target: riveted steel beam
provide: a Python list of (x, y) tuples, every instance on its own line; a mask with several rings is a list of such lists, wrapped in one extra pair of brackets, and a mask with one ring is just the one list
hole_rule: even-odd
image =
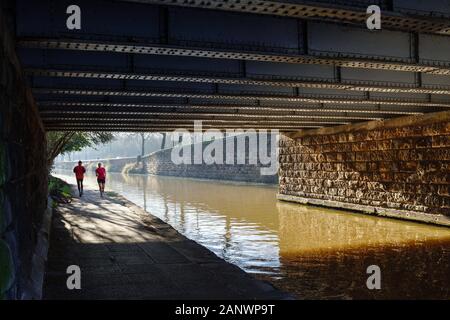
[[(293, 102), (305, 104), (322, 104), (345, 105), (360, 105), (395, 106), (418, 107), (427, 107), (450, 108), (450, 103), (421, 101), (413, 101), (406, 99), (396, 98), (392, 98), (388, 100), (377, 98), (362, 99), (358, 97), (344, 99), (340, 98), (328, 98), (320, 97), (320, 93), (313, 97), (307, 96), (265, 95), (211, 94), (185, 93), (173, 93), (149, 91), (118, 91), (96, 90), (51, 89), (34, 89), (33, 92), (37, 94), (71, 95), (94, 96), (114, 96), (137, 97), (185, 98), (196, 99), (242, 100), (280, 102)], [(63, 101), (59, 104), (63, 105), (67, 102)]]
[[(178, 128), (169, 128), (169, 130), (162, 128), (157, 128), (149, 127), (145, 128), (135, 127), (126, 127), (112, 128), (90, 127), (63, 127), (65, 128), (57, 127), (47, 127), (44, 129), (48, 132), (61, 132), (76, 131), (99, 132), (158, 132), (156, 133), (163, 132), (172, 131)], [(286, 132), (297, 132), (303, 129), (316, 129), (322, 127), (312, 126), (310, 127), (304, 127), (284, 128), (279, 131)], [(225, 127), (218, 130), (224, 131), (228, 129), (234, 129), (232, 128)], [(195, 130), (191, 128), (186, 128), (185, 130), (191, 132)], [(276, 130), (271, 128), (261, 128), (260, 130), (264, 129), (265, 130)]]
[[(159, 131), (166, 131), (178, 129), (185, 129), (194, 128), (194, 123), (169, 123), (153, 122), (149, 121), (144, 123), (132, 122), (129, 121), (121, 123), (112, 123), (106, 124), (100, 120), (89, 119), (90, 120), (68, 120), (62, 124), (60, 121), (48, 120), (44, 121), (45, 127), (60, 128), (76, 127), (89, 128), (94, 128), (111, 129), (123, 127), (127, 127), (155, 129)], [(204, 122), (200, 125), (202, 129), (211, 129), (232, 128), (237, 130), (242, 128), (249, 129), (258, 129), (271, 128), (275, 129), (288, 128), (317, 128), (325, 126), (327, 124), (310, 124), (306, 123), (286, 124), (262, 124), (228, 123), (224, 124), (218, 123), (208, 123)]]
[[(358, 7), (347, 5), (341, 1), (341, 5), (337, 4), (329, 4), (323, 3), (313, 4), (311, 0), (307, 4), (288, 2), (290, 1), (240, 0), (192, 0), (188, 1), (182, 0), (124, 0), (128, 2), (135, 2), (152, 4), (169, 5), (228, 11), (281, 16), (304, 19), (321, 20), (340, 22), (365, 26), (366, 20), (368, 16), (366, 13), (366, 6)], [(413, 17), (400, 12), (408, 12), (408, 10), (402, 10), (399, 12), (392, 11), (393, 8), (383, 8), (383, 28), (397, 30), (413, 31), (449, 35), (450, 33), (450, 23), (448, 20), (437, 18), (433, 12), (422, 12), (423, 16), (419, 16), (420, 11), (415, 11)]]
[(296, 115), (278, 117), (271, 115), (239, 115), (237, 118), (236, 115), (224, 114), (217, 113), (209, 114), (165, 113), (157, 112), (143, 114), (122, 114), (119, 118), (117, 113), (100, 112), (84, 113), (71, 113), (53, 112), (51, 113), (45, 113), (41, 115), (43, 120), (59, 120), (63, 121), (74, 120), (102, 119), (113, 122), (131, 121), (140, 122), (152, 121), (173, 122), (191, 122), (198, 120), (215, 123), (215, 122), (226, 123), (258, 124), (263, 125), (273, 123), (271, 124), (308, 123), (319, 123), (336, 124), (349, 123), (353, 121), (358, 121), (381, 120), (381, 118), (333, 116)]
[[(191, 126), (175, 126), (167, 127), (169, 126), (147, 125), (142, 126), (136, 125), (114, 125), (107, 127), (101, 125), (101, 122), (96, 124), (88, 125), (79, 124), (55, 125), (51, 124), (45, 125), (46, 131), (90, 131), (94, 132), (98, 131), (111, 132), (168, 132), (180, 129), (193, 132), (195, 129)], [(309, 129), (322, 128), (323, 126), (312, 125), (286, 126), (273, 126), (255, 127), (247, 128), (243, 126), (236, 127), (234, 126), (220, 126), (215, 125), (211, 126), (203, 126), (201, 130), (215, 129), (223, 131), (228, 130), (242, 129), (243, 130), (277, 130), (285, 132), (297, 132), (303, 129)]]
[[(156, 107), (153, 111), (150, 107), (145, 110), (138, 110), (128, 107), (121, 107), (119, 106), (111, 107), (99, 105), (86, 108), (74, 103), (71, 107), (56, 105), (48, 107), (40, 107), (40, 112), (42, 117), (47, 117), (51, 114), (60, 114), (65, 116), (72, 114), (83, 115), (96, 114), (101, 115), (105, 114), (116, 115), (118, 119), (122, 119), (129, 115), (146, 119), (150, 116), (168, 116), (192, 119), (192, 120), (210, 117), (219, 117), (234, 120), (237, 118), (242, 119), (258, 119), (262, 121), (269, 121), (275, 119), (279, 119), (288, 121), (294, 119), (330, 119), (363, 120), (378, 120), (382, 117), (364, 116), (353, 113), (342, 112), (339, 114), (330, 114), (324, 115), (320, 114), (310, 114), (318, 111), (314, 110), (306, 111), (276, 112), (270, 111), (262, 112), (253, 110), (251, 112), (234, 108), (223, 108), (219, 110), (212, 110), (211, 108), (197, 109), (187, 109), (183, 107), (170, 106)], [(336, 113), (336, 111), (328, 110), (328, 113)]]
[[(249, 105), (237, 105), (233, 104), (229, 105), (195, 105), (187, 104), (183, 105), (175, 104), (156, 104), (134, 103), (115, 103), (93, 102), (77, 102), (45, 101), (39, 103), (39, 109), (42, 114), (55, 111), (66, 113), (95, 112), (107, 112), (143, 114), (158, 110), (162, 111), (166, 110), (180, 112), (227, 112), (239, 115), (248, 113), (265, 115), (270, 114), (279, 114), (316, 113), (342, 113), (354, 116), (357, 114), (398, 115), (417, 115), (422, 114), (424, 112), (403, 110), (390, 110), (383, 109), (378, 106), (370, 106), (373, 108), (344, 108), (334, 105), (330, 106), (318, 105), (281, 106), (261, 105), (247, 106)], [(361, 121), (367, 118), (361, 117)]]
[(303, 81), (283, 79), (279, 79), (231, 77), (217, 77), (189, 75), (173, 75), (117, 72), (105, 71), (97, 71), (42, 69), (36, 69), (28, 68), (25, 73), (32, 76), (91, 79), (126, 80), (153, 81), (187, 82), (202, 83), (230, 84), (268, 86), (273, 86), (299, 88), (321, 89), (340, 90), (380, 92), (391, 93), (404, 93), (435, 94), (450, 95), (450, 87), (436, 85), (424, 87), (416, 87), (412, 85), (395, 83), (389, 84), (381, 84), (368, 81), (352, 80), (346, 80), (342, 82), (324, 81)]
[[(93, 119), (64, 119), (64, 123), (59, 119), (47, 119), (43, 120), (45, 128), (52, 128), (52, 130), (70, 128), (89, 131), (93, 129), (103, 130), (108, 129), (127, 128), (131, 131), (138, 128), (150, 130), (165, 131), (169, 131), (177, 129), (188, 130), (199, 128), (195, 126), (193, 122), (169, 122), (153, 121), (137, 122), (132, 120), (128, 120), (119, 122), (112, 122), (104, 123), (109, 120), (105, 118), (102, 119), (97, 118)], [(298, 130), (304, 128), (317, 128), (326, 126), (337, 125), (332, 123), (301, 122), (293, 123), (258, 123), (228, 122), (210, 121), (208, 122), (204, 121), (201, 125), (201, 130), (214, 129), (231, 129), (240, 130), (238, 129), (255, 130), (269, 129), (276, 130)], [(345, 123), (337, 123), (340, 124), (347, 124)]]
[[(216, 126), (233, 127), (239, 128), (240, 127), (253, 128), (274, 127), (272, 128), (281, 127), (297, 127), (303, 125), (311, 126), (312, 125), (316, 126), (321, 125), (343, 125), (351, 123), (349, 122), (329, 122), (311, 121), (293, 122), (273, 121), (265, 123), (240, 121), (231, 121), (233, 122), (218, 120), (211, 120), (203, 123), (212, 127)], [(193, 122), (181, 121), (170, 121), (174, 119), (166, 119), (169, 121), (158, 121), (158, 119), (154, 119), (143, 121), (136, 121), (136, 119), (122, 119), (121, 124), (129, 124), (134, 125), (139, 123), (143, 123), (148, 126), (158, 124), (162, 127), (171, 127), (175, 124), (179, 124), (180, 128), (193, 125)], [(62, 126), (74, 123), (79, 123), (86, 126), (89, 121), (96, 122), (110, 121), (115, 118), (109, 118), (105, 117), (101, 118), (86, 118), (82, 119), (78, 118), (65, 118), (53, 117), (44, 119), (44, 124), (64, 120), (64, 123), (61, 123)], [(115, 123), (110, 123), (102, 126), (109, 127)]]
[(395, 57), (390, 60), (386, 57), (367, 59), (348, 58), (342, 53), (323, 53), (319, 56), (309, 55), (272, 54), (264, 53), (211, 49), (203, 49), (183, 47), (156, 45), (141, 45), (121, 43), (87, 41), (44, 39), (23, 39), (18, 41), (18, 46), (24, 48), (56, 49), (86, 51), (113, 52), (127, 54), (138, 54), (161, 55), (191, 57), (256, 61), (286, 63), (303, 64), (330, 65), (351, 68), (356, 68), (412, 72), (420, 72), (432, 74), (450, 75), (450, 62), (446, 63), (441, 62), (428, 61), (429, 64), (417, 64), (401, 62), (395, 62)]

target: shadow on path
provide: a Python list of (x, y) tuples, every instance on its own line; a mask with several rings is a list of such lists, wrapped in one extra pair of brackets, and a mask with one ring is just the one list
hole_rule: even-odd
[[(204, 247), (186, 238), (161, 220), (149, 214), (119, 195), (110, 195), (100, 198), (98, 192), (86, 189), (82, 199), (74, 198), (71, 203), (59, 205), (53, 216), (48, 264), (44, 282), (44, 299), (228, 299), (285, 299), (290, 297), (276, 290), (272, 285), (255, 279), (237, 267), (221, 259)], [(81, 290), (69, 290), (65, 284), (69, 275), (65, 272), (70, 265), (78, 265), (81, 270)]]

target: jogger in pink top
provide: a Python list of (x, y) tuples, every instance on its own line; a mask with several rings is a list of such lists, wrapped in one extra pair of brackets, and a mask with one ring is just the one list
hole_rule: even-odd
[(97, 180), (99, 187), (101, 197), (103, 197), (104, 189), (105, 189), (106, 175), (106, 170), (102, 165), (101, 163), (98, 163), (98, 168), (94, 171), (96, 172)]

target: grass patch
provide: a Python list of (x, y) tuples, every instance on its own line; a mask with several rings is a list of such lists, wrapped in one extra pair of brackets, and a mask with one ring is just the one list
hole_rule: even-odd
[(115, 192), (111, 191), (106, 191), (105, 193), (106, 195), (112, 197), (117, 196), (119, 195)]
[(48, 186), (49, 194), (54, 201), (55, 205), (57, 203), (67, 203), (71, 201), (72, 197), (71, 187), (64, 181), (50, 175), (49, 178)]

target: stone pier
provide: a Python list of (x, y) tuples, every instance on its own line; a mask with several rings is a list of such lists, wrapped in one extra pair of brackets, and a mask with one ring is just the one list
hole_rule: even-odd
[(50, 211), (47, 208), (47, 184), (46, 141), (45, 131), (30, 89), (26, 85), (23, 71), (15, 52), (14, 23), (11, 14), (14, 10), (14, 5), (13, 1), (2, 1), (0, 3), (0, 299), (23, 299), (40, 298), (44, 265), (46, 253), (46, 242), (47, 236), (46, 229)]
[(354, 210), (365, 213), (450, 226), (450, 111), (405, 117), (388, 120), (303, 131), (283, 135), (280, 141), (279, 199), (301, 203)]

